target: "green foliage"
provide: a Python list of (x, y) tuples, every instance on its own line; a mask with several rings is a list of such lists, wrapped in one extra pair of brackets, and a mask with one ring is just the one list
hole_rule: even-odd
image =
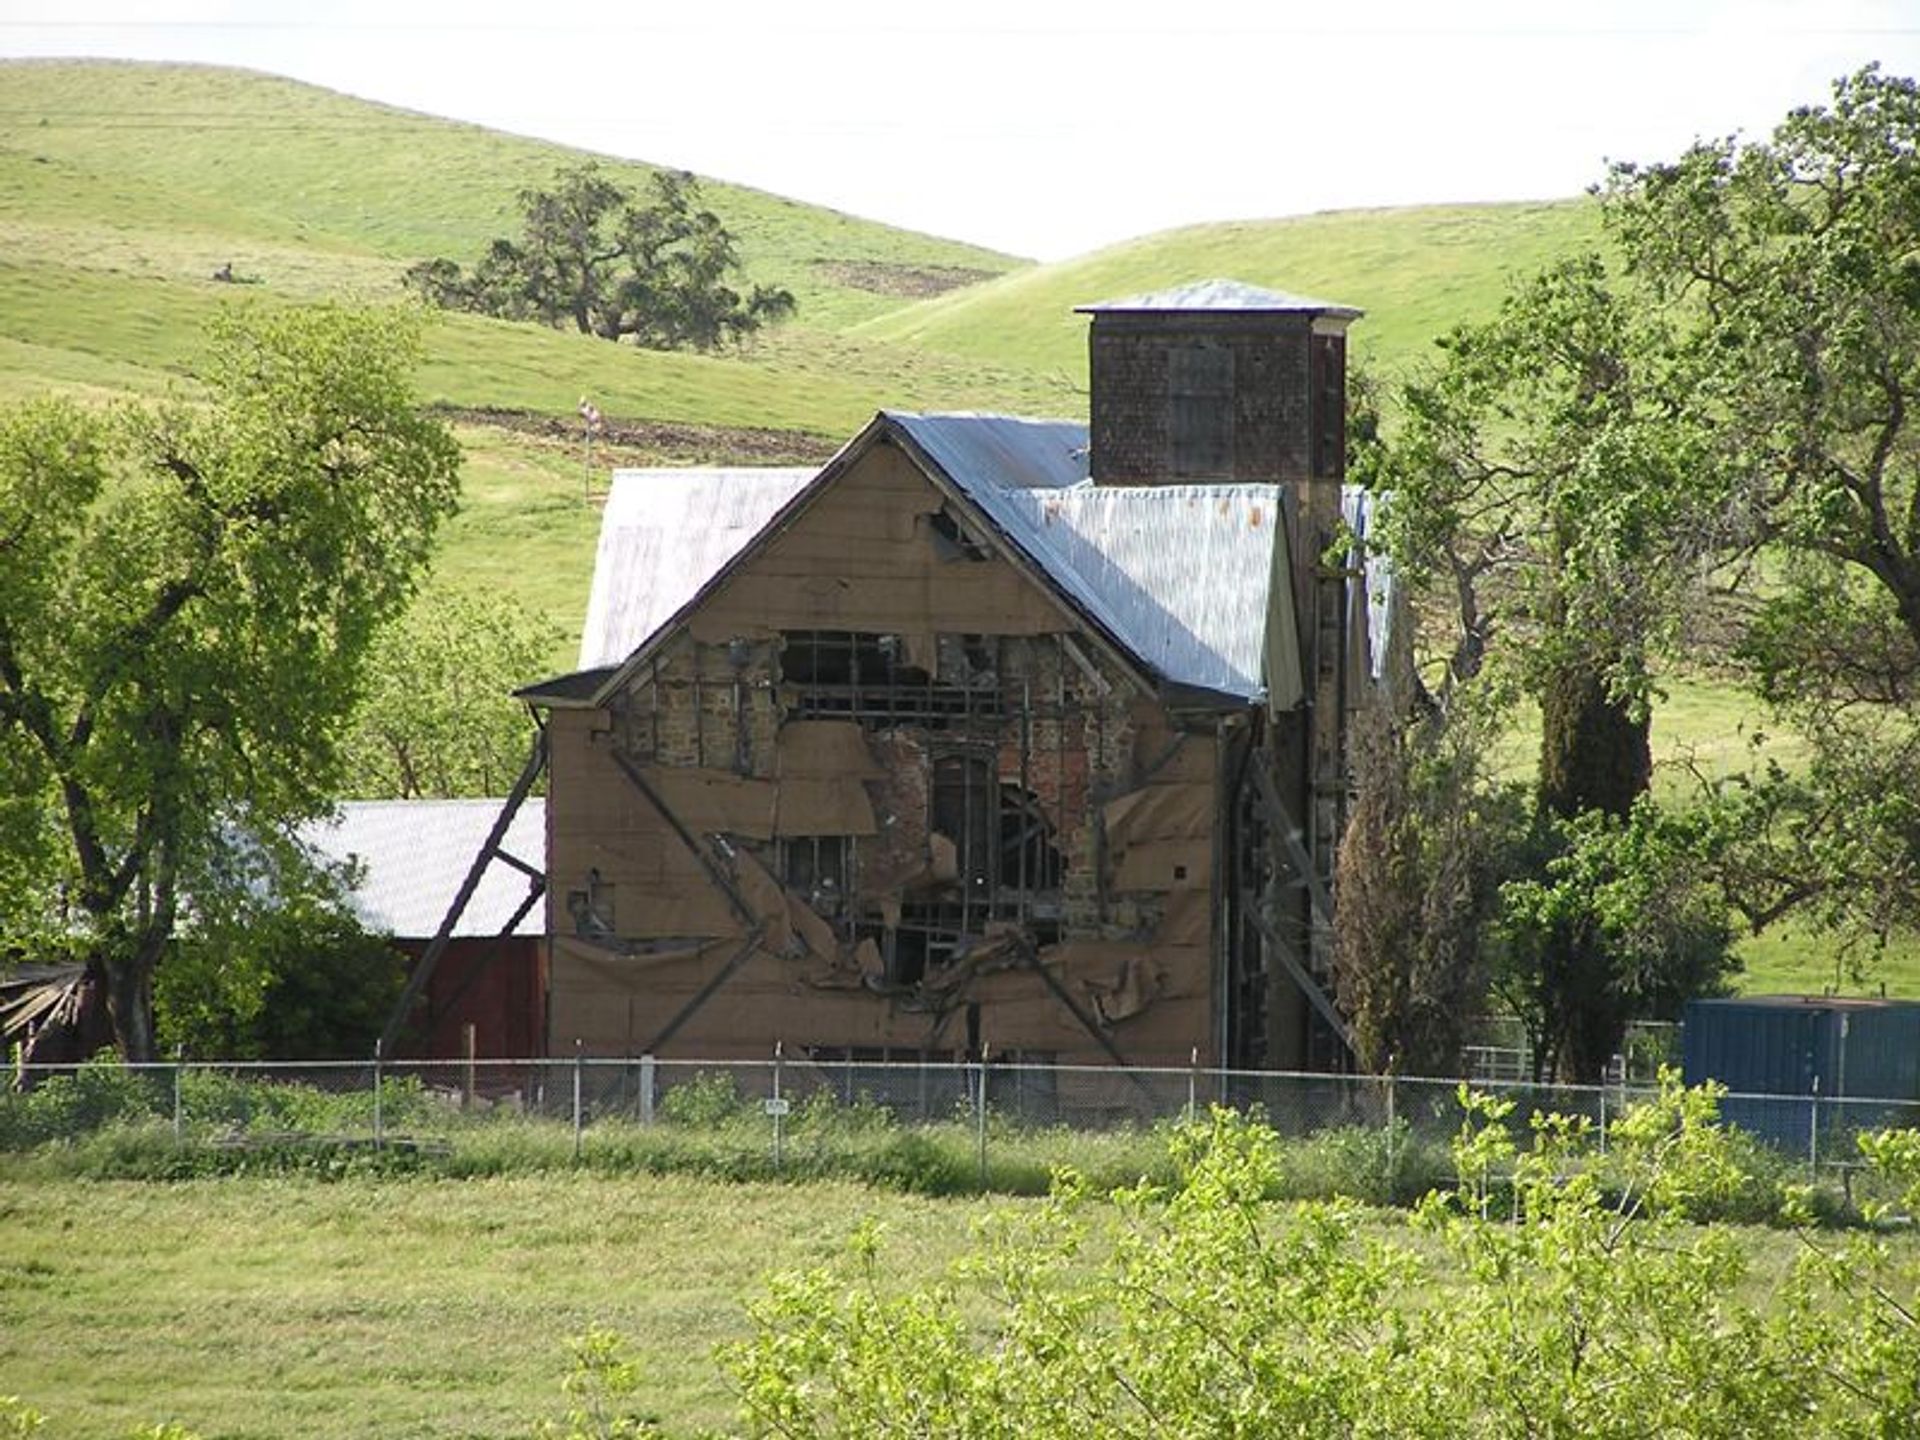
[(1407, 1438), (1504, 1435), (1752, 1437), (1910, 1434), (1920, 1367), (1920, 1335), (1900, 1297), (1916, 1280), (1869, 1243), (1813, 1252), (1797, 1268), (1778, 1313), (1750, 1306), (1745, 1251), (1731, 1232), (1687, 1218), (1726, 1205), (1745, 1182), (1709, 1092), (1686, 1092), (1668, 1075), (1659, 1096), (1614, 1128), (1612, 1186), (1594, 1166), (1594, 1131), (1584, 1119), (1535, 1114), (1518, 1142), (1511, 1103), (1461, 1091), (1466, 1118), (1453, 1150), (1460, 1183), (1429, 1195), (1412, 1218), (1424, 1244), (1369, 1239), (1356, 1212), (1335, 1205), (1272, 1205), (1280, 1158), (1272, 1132), (1219, 1109), (1175, 1137), (1176, 1182), (1118, 1191), (1108, 1212), (1069, 1174), (1039, 1214), (993, 1223), (947, 1282), (902, 1293), (882, 1273), (878, 1230), (861, 1230), (844, 1265), (777, 1279), (752, 1310), (756, 1334), (723, 1354), (750, 1435), (993, 1437), (1326, 1434)]
[(1920, 821), (1910, 801), (1920, 769), (1914, 701), (1920, 665), (1920, 457), (1911, 426), (1920, 394), (1920, 188), (1912, 158), (1920, 139), (1920, 87), (1870, 66), (1835, 83), (1830, 104), (1796, 109), (1767, 138), (1699, 142), (1670, 164), (1616, 166), (1603, 193), (1605, 218), (1632, 272), (1665, 307), (1689, 426), (1700, 439), (1699, 486), (1721, 511), (1716, 532), (1732, 559), (1759, 562), (1767, 583), (1747, 586), (1752, 614), (1732, 652), (1759, 697), (1809, 738), (1815, 761), (1797, 787), (1769, 786), (1758, 807), (1775, 825), (1743, 850), (1741, 906), (1759, 924), (1793, 911), (1877, 936), (1920, 919), (1913, 907)]
[(726, 283), (741, 267), (735, 239), (713, 211), (703, 208), (698, 179), (686, 172), (655, 171), (645, 204), (592, 161), (557, 172), (550, 189), (523, 188), (517, 199), (523, 227), (519, 240), (495, 239), (470, 273), (445, 258), (420, 263), (407, 270), (404, 283), (434, 305), (514, 320), (533, 320), (614, 341), (630, 337), (643, 348), (709, 350), (792, 313), (796, 305), (790, 290), (757, 285), (744, 297)]
[(1493, 989), (1527, 1027), (1541, 1072), (1551, 1072), (1570, 1050), (1603, 1061), (1619, 1047), (1630, 1019), (1678, 1020), (1688, 998), (1725, 994), (1737, 965), (1718, 865), (1727, 838), (1719, 815), (1709, 809), (1674, 810), (1643, 796), (1623, 820), (1596, 810), (1546, 823), (1548, 851), (1540, 869), (1511, 879), (1501, 889)]
[(543, 677), (556, 636), (512, 595), (432, 587), (417, 595), (402, 621), (384, 633), (369, 657), (366, 687), (343, 745), (344, 797), (369, 799), (486, 797), (506, 794), (525, 762), (533, 726), (512, 692)]
[(44, 1415), (15, 1396), (0, 1396), (0, 1436), (8, 1440), (28, 1440), (41, 1429), (45, 1422)]
[(667, 1090), (658, 1105), (658, 1116), (668, 1123), (698, 1128), (715, 1127), (749, 1114), (750, 1106), (730, 1071), (700, 1072)]
[[(1727, 925), (1713, 913), (1719, 898), (1689, 874), (1655, 873), (1678, 853), (1648, 814), (1630, 820), (1651, 782), (1650, 710), (1654, 659), (1669, 652), (1707, 552), (1712, 501), (1694, 483), (1703, 442), (1682, 419), (1684, 399), (1667, 329), (1596, 252), (1561, 261), (1513, 287), (1494, 320), (1459, 326), (1441, 340), (1441, 361), (1399, 387), (1397, 430), (1360, 451), (1366, 475), (1387, 492), (1377, 536), (1419, 591), (1440, 655), (1430, 728), (1462, 727), (1454, 749), (1486, 750), (1490, 732), (1469, 726), (1473, 715), (1505, 712), (1522, 695), (1537, 703), (1542, 729), (1532, 835), (1507, 811), (1504, 833), (1488, 833), (1498, 808), (1481, 803), (1476, 845), (1419, 866), (1407, 862), (1382, 886), (1408, 913), (1430, 877), (1453, 871), (1455, 954), (1488, 948), (1494, 905), (1470, 901), (1512, 878), (1495, 985), (1533, 1032), (1537, 1063), (1575, 1080), (1596, 1081), (1632, 1018), (1660, 1012), (1726, 967)], [(1599, 869), (1631, 861), (1636, 895), (1616, 894)], [(1469, 782), (1440, 816), (1476, 814), (1463, 801), (1492, 792)], [(1626, 907), (1655, 895), (1676, 902), (1639, 920)]]
[[(27, 1440), (40, 1431), (47, 1417), (13, 1396), (0, 1396), (0, 1440)], [(128, 1433), (129, 1440), (200, 1440), (195, 1432), (176, 1422), (166, 1422), (139, 1426)]]
[(383, 938), (364, 931), (345, 897), (351, 877), (318, 868), (296, 854), (272, 869), (259, 903), (213, 912), (176, 940), (154, 983), (156, 1022), (162, 1047), (202, 1057), (289, 1060), (352, 1058), (369, 1056), (405, 983), (405, 959)]
[(1356, 794), (1337, 859), (1342, 923), (1336, 928), (1334, 978), (1338, 1003), (1352, 1025), (1362, 1064), (1372, 1071), (1434, 1076), (1457, 1073), (1466, 1017), (1485, 990), (1484, 938), (1527, 816), (1516, 792), (1489, 779), (1487, 717), (1464, 696), (1457, 696), (1451, 712), (1404, 720), (1365, 708), (1354, 716), (1348, 744)]
[(130, 1070), (105, 1054), (65, 1074), (52, 1075), (27, 1092), (0, 1092), (0, 1149), (17, 1150), (52, 1141), (68, 1140), (105, 1127), (149, 1119), (161, 1113), (167, 1092), (164, 1075)]
[(660, 1434), (655, 1420), (632, 1407), (641, 1387), (641, 1372), (623, 1338), (613, 1331), (595, 1327), (568, 1342), (569, 1370), (561, 1384), (569, 1403), (562, 1422), (547, 1421), (536, 1427), (535, 1434), (545, 1440), (642, 1440)]
[(419, 350), (418, 329), (406, 315), (325, 309), (226, 315), (216, 327), (207, 364), (210, 405), (130, 409), (110, 419), (46, 401), (0, 415), (0, 532), (12, 536), (0, 586), (0, 791), (21, 797), (5, 823), (21, 853), (0, 871), (0, 944), (83, 955), (103, 974), (118, 1046), (135, 1060), (154, 1056), (151, 981), (189, 899), (200, 917), (251, 903), (246, 860), (233, 855), (237, 832), (270, 836), (325, 809), (336, 777), (336, 744), (374, 634), (403, 607), (457, 490), (458, 451), (444, 427), (416, 412), (408, 377)]

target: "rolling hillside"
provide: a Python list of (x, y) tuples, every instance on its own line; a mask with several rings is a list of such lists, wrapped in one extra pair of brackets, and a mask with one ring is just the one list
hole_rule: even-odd
[(1530, 204), (1472, 205), (1338, 212), (1278, 221), (1239, 222), (1188, 227), (1145, 237), (1057, 264), (1024, 269), (855, 325), (856, 336), (1084, 378), (1086, 318), (1072, 313), (1075, 305), (1217, 275), (1356, 305), (1368, 312), (1351, 333), (1357, 354), (1378, 364), (1397, 365), (1416, 359), (1433, 338), (1461, 320), (1484, 317), (1496, 307), (1509, 275), (1524, 274), (1598, 235), (1597, 211), (1583, 200)]
[[(1414, 354), (1447, 323), (1492, 307), (1503, 275), (1580, 236), (1591, 221), (1580, 203), (1355, 213), (1177, 230), (1046, 268), (962, 243), (916, 234), (712, 180), (707, 197), (738, 236), (753, 279), (793, 289), (799, 315), (740, 350), (712, 355), (660, 354), (526, 325), (447, 315), (434, 328), (422, 388), (456, 418), (469, 455), (465, 504), (440, 565), (444, 579), (507, 585), (552, 619), (560, 663), (583, 606), (597, 517), (582, 501), (594, 473), (613, 463), (822, 458), (878, 408), (975, 408), (1070, 416), (1084, 412), (1084, 327), (1073, 305), (1215, 273), (1335, 297), (1370, 310), (1359, 332), (1366, 352), (1391, 363)], [(204, 320), (225, 304), (397, 298), (403, 268), (433, 254), (468, 260), (512, 224), (514, 194), (583, 156), (553, 145), (387, 107), (274, 76), (209, 67), (94, 61), (0, 61), (0, 400), (54, 386), (78, 394), (158, 393), (187, 382)], [(612, 441), (584, 454), (574, 410), (589, 395), (613, 423)], [(622, 179), (642, 180), (645, 164), (603, 160)], [(243, 284), (214, 281), (225, 264)]]

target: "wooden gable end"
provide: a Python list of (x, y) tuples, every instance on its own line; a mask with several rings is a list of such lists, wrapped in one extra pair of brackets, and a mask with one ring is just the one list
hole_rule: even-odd
[(710, 644), (738, 638), (769, 638), (783, 631), (848, 631), (897, 633), (917, 655), (936, 633), (1027, 635), (1079, 630), (1077, 619), (1039, 584), (992, 550), (901, 448), (882, 437), (849, 462), (780, 531), (760, 544), (709, 594), (688, 619), (694, 638)]

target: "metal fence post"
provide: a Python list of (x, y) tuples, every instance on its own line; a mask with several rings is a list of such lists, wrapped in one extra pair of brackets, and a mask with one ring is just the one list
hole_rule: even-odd
[(376, 1040), (373, 1064), (373, 1138), (376, 1151), (384, 1147), (384, 1135), (382, 1068), (384, 1054), (384, 1040)]
[(173, 1075), (173, 1109), (172, 1118), (173, 1138), (176, 1146), (183, 1140), (183, 1113), (182, 1072), (184, 1061), (184, 1045), (177, 1045)]
[(656, 1061), (654, 1055), (646, 1054), (640, 1058), (639, 1099), (640, 1121), (643, 1126), (650, 1127), (655, 1123), (655, 1109)]
[(980, 1053), (977, 1090), (976, 1121), (980, 1189), (984, 1194), (988, 1188), (987, 1120), (988, 1058), (988, 1048), (983, 1046)]
[(583, 1042), (576, 1037), (572, 1079), (572, 1123), (573, 1159), (576, 1163), (581, 1159), (583, 1134)]
[(1810, 1178), (1817, 1180), (1819, 1148), (1819, 1116), (1820, 1094), (1819, 1076), (1815, 1074), (1812, 1083), (1812, 1095), (1809, 1111), (1809, 1162)]
[(1397, 1194), (1396, 1140), (1397, 1136), (1396, 1075), (1390, 1070), (1385, 1078), (1386, 1162), (1387, 1203), (1393, 1203)]
[(1199, 1066), (1199, 1051), (1196, 1045), (1190, 1051), (1190, 1065), (1187, 1080), (1186, 1120), (1191, 1124), (1197, 1116), (1197, 1097)]
[(772, 1099), (768, 1109), (773, 1122), (773, 1161), (776, 1174), (782, 1172), (784, 1156), (784, 1122), (785, 1106), (782, 1095), (783, 1057), (783, 1041), (776, 1041), (774, 1056), (772, 1087)]

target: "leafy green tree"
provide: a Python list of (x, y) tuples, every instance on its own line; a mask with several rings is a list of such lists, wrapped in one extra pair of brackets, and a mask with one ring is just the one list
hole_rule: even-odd
[(615, 341), (630, 338), (645, 348), (710, 350), (792, 314), (795, 298), (784, 288), (756, 285), (744, 295), (732, 285), (742, 266), (735, 237), (703, 204), (698, 180), (688, 172), (654, 171), (644, 201), (590, 162), (558, 172), (550, 189), (526, 188), (518, 196), (522, 227), (519, 239), (497, 238), (469, 273), (453, 260), (438, 258), (409, 267), (404, 283), (435, 305), (509, 319), (530, 320)]
[(539, 677), (551, 651), (551, 630), (513, 598), (435, 587), (417, 596), (402, 621), (384, 632), (370, 656), (366, 688), (346, 738), (344, 795), (350, 798), (445, 798), (499, 796), (514, 783), (526, 759), (533, 724), (512, 691)]
[(459, 452), (446, 428), (417, 411), (409, 376), (420, 349), (417, 328), (406, 316), (328, 307), (224, 317), (216, 326), (201, 403), (129, 408), (109, 418), (55, 400), (30, 403), (0, 415), (0, 796), (6, 796), (7, 857), (0, 872), (0, 950), (76, 953), (104, 982), (118, 1049), (130, 1061), (154, 1058), (153, 978), (190, 906), (197, 920), (251, 900), (231, 861), (235, 834), (270, 835), (328, 808), (337, 780), (337, 745), (377, 630), (401, 611), (456, 496)]
[(1562, 1071), (1589, 1076), (1616, 1052), (1632, 1019), (1678, 1020), (1688, 998), (1724, 994), (1736, 969), (1730, 913), (1721, 886), (1720, 861), (1729, 837), (1717, 807), (1671, 811), (1643, 796), (1624, 819), (1596, 810), (1552, 821), (1545, 864), (1502, 886), (1492, 988), (1528, 1029), (1537, 1076)]
[[(1594, 253), (1567, 259), (1515, 287), (1493, 321), (1460, 327), (1443, 337), (1439, 362), (1400, 387), (1398, 424), (1372, 463), (1389, 498), (1379, 532), (1437, 619), (1444, 662), (1434, 695), (1441, 725), (1471, 689), (1473, 710), (1502, 712), (1524, 697), (1537, 702), (1541, 727), (1533, 849), (1540, 864), (1580, 835), (1588, 813), (1625, 819), (1649, 788), (1652, 662), (1667, 649), (1717, 535), (1717, 494), (1698, 480), (1703, 451), (1665, 327)], [(1506, 954), (1510, 993), (1529, 997), (1528, 1018), (1547, 1024), (1543, 1049), (1566, 1078), (1596, 1081), (1648, 990), (1619, 984), (1623, 957), (1607, 950), (1606, 927), (1569, 905)], [(1669, 962), (1693, 945), (1689, 935), (1667, 935)], [(1536, 968), (1522, 983), (1513, 968), (1523, 960)], [(1515, 854), (1505, 841), (1489, 852)]]
[(1452, 709), (1400, 717), (1372, 707), (1356, 712), (1350, 733), (1349, 758), (1356, 796), (1338, 855), (1336, 881), (1341, 923), (1336, 927), (1334, 975), (1337, 1003), (1350, 1021), (1362, 1065), (1371, 1071), (1423, 1075), (1457, 1074), (1468, 1020), (1486, 991), (1486, 937), (1499, 907), (1499, 883), (1513, 868), (1513, 853), (1527, 830), (1527, 815), (1517, 787), (1496, 785), (1487, 772), (1491, 725), (1465, 695), (1455, 697)]
[(248, 865), (247, 902), (212, 908), (176, 939), (155, 979), (156, 1031), (163, 1049), (182, 1048), (197, 1057), (288, 1060), (358, 1058), (369, 1056), (405, 983), (407, 960), (382, 937), (364, 930), (347, 900), (353, 875), (315, 864), (291, 846), (239, 844), (226, 865)]
[(1920, 88), (1871, 66), (1834, 84), (1831, 104), (1795, 110), (1766, 139), (1700, 142), (1669, 164), (1617, 166), (1602, 193), (1608, 224), (1632, 273), (1666, 309), (1696, 426), (1729, 521), (1724, 533), (1738, 557), (1758, 560), (1768, 583), (1744, 588), (1739, 660), (1764, 700), (1812, 741), (1816, 759), (1804, 783), (1771, 787), (1760, 803), (1781, 843), (1762, 855), (1749, 847), (1741, 878), (1762, 882), (1742, 903), (1759, 920), (1797, 909), (1878, 932), (1920, 921), (1914, 882), (1920, 847), (1920, 677), (1920, 442)]

